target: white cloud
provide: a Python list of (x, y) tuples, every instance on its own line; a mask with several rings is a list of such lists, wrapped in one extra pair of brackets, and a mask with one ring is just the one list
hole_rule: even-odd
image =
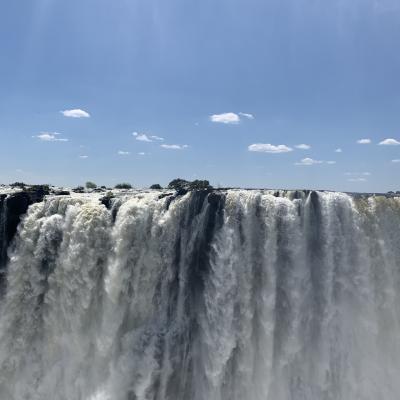
[(297, 165), (305, 165), (310, 166), (308, 165), (322, 164), (323, 162), (324, 161), (316, 160), (315, 160), (311, 158), (305, 158), (298, 162), (294, 164)]
[(371, 143), (371, 139), (368, 138), (365, 138), (357, 140), (357, 143), (360, 144), (369, 144)]
[(306, 150), (307, 150), (311, 148), (311, 146), (307, 144), (299, 144), (297, 145), (293, 146), (297, 148), (299, 149)]
[(147, 154), (144, 152), (139, 152), (138, 155), (139, 155), (143, 156)]
[(83, 110), (79, 109), (72, 109), (68, 110), (61, 111), (61, 112), (65, 117), (76, 118), (89, 118), (90, 116), (91, 115), (87, 112)]
[(336, 164), (336, 161), (326, 161), (326, 164), (332, 165)]
[(31, 137), (39, 139), (40, 141), (55, 142), (55, 141), (62, 142), (66, 142), (69, 140), (65, 138), (59, 138), (60, 133), (56, 132), (40, 132), (40, 134)]
[(367, 180), (367, 179), (362, 177), (359, 177), (355, 178), (349, 178), (348, 181), (351, 182), (366, 182)]
[(369, 176), (372, 174), (369, 172), (347, 172), (343, 175), (350, 176)]
[(334, 150), (336, 151), (334, 152), (338, 153), (342, 153), (342, 149), (340, 148), (338, 148)]
[(213, 122), (219, 123), (230, 124), (236, 124), (240, 122), (240, 118), (238, 114), (231, 112), (227, 112), (229, 113), (215, 114), (210, 116), (210, 120)]
[(173, 144), (169, 145), (167, 144), (163, 144), (159, 146), (165, 149), (180, 150), (187, 148), (188, 148), (188, 145), (183, 145)]
[(86, 155), (80, 155), (79, 158), (84, 159), (86, 159), (90, 156)]
[(139, 141), (149, 142), (158, 141), (164, 141), (164, 138), (154, 135), (148, 135), (144, 133), (133, 132), (132, 135)]
[(394, 139), (390, 138), (386, 139), (380, 142), (379, 145), (400, 145), (400, 142)]
[(142, 133), (142, 134), (137, 132), (133, 132), (132, 135), (135, 136), (136, 140), (141, 141), (148, 142), (152, 142), (152, 141), (146, 134)]
[(129, 155), (130, 153), (131, 152), (119, 150), (118, 153), (118, 155)]
[(151, 139), (158, 141), (164, 141), (164, 138), (154, 135), (150, 136)]
[(293, 149), (285, 145), (276, 145), (260, 143), (256, 143), (248, 146), (248, 151), (255, 152), (273, 153), (275, 154), (280, 153), (284, 153), (292, 151)]
[(392, 163), (400, 163), (400, 159), (394, 159), (393, 158)]
[(249, 113), (247, 113), (239, 112), (239, 115), (245, 117), (245, 118), (253, 120), (254, 119), (254, 115)]

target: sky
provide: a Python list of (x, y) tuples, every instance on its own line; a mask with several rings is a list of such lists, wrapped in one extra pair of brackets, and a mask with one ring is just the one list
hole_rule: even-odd
[(0, 11), (0, 183), (21, 182), (76, 186), (90, 180), (102, 185), (130, 182), (138, 188), (157, 183), (165, 185), (174, 178), (207, 179), (215, 186), (297, 189), (303, 188), (369, 192), (383, 192), (400, 189), (400, 2), (395, 0), (30, 0), (3, 0)]

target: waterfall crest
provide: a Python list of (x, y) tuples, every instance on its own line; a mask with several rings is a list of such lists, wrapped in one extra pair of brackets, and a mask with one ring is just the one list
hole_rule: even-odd
[[(346, 194), (329, 192), (276, 192), (248, 190), (190, 192), (182, 196), (168, 195), (158, 191), (129, 193), (115, 197), (107, 209), (96, 195), (50, 196), (30, 206), (8, 251), (4, 294), (0, 301), (0, 399), (14, 400), (377, 400), (398, 400), (400, 388), (400, 199), (377, 196), (355, 198)], [(0, 204), (0, 250), (4, 249), (5, 199)]]

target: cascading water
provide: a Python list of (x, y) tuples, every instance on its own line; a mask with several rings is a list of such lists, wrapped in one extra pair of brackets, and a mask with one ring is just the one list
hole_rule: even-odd
[(0, 302), (0, 399), (9, 400), (355, 400), (398, 400), (400, 388), (400, 199), (380, 196), (355, 198), (342, 193), (242, 191), (232, 190), (208, 193), (200, 191), (176, 197), (156, 192), (138, 192), (117, 196), (108, 211), (96, 195), (50, 196), (30, 207), (8, 252), (6, 292)]

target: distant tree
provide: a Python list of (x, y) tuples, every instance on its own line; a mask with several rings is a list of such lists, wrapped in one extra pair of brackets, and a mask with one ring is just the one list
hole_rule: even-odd
[(94, 182), (88, 181), (85, 185), (87, 189), (96, 189), (97, 187), (97, 186)]
[(131, 189), (132, 187), (132, 185), (128, 183), (119, 183), (115, 185), (115, 188), (118, 189)]
[(180, 191), (195, 190), (208, 190), (212, 189), (212, 187), (209, 182), (208, 180), (199, 180), (189, 181), (179, 178), (172, 180), (168, 185), (168, 188), (173, 189)]
[(179, 178), (177, 178), (173, 180), (168, 184), (168, 188), (177, 190), (188, 189), (189, 187), (190, 182), (186, 180)]
[(150, 189), (162, 189), (162, 186), (158, 184), (154, 184), (150, 186)]
[(15, 182), (9, 185), (12, 187), (16, 187), (23, 188), (28, 185), (24, 184), (26, 183), (21, 182)]
[(208, 180), (195, 180), (191, 182), (190, 181), (189, 188), (192, 190), (205, 190), (212, 189), (212, 186), (210, 185)]

